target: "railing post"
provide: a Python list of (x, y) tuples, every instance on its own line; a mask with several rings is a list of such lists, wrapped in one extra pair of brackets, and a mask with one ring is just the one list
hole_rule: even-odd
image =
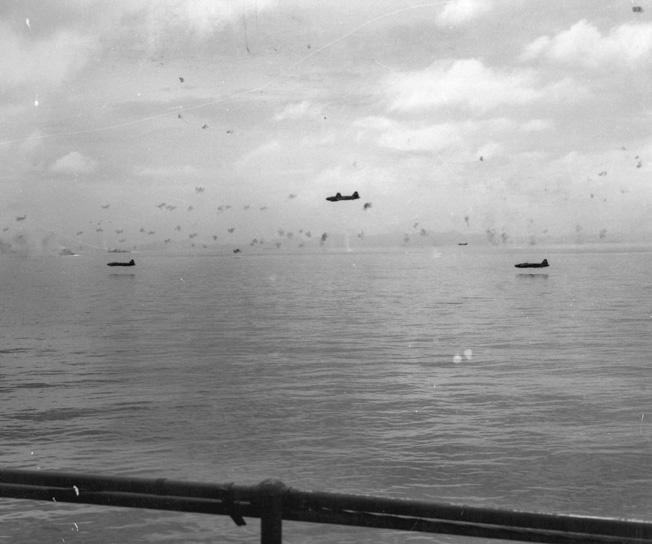
[(286, 489), (285, 484), (277, 479), (270, 479), (262, 481), (257, 487), (259, 492), (261, 509), (260, 517), (261, 519), (261, 544), (282, 544), (283, 495)]

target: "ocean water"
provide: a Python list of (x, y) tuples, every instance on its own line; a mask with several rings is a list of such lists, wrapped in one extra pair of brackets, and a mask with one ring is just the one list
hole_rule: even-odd
[[(0, 315), (0, 455), (2, 467), (251, 484), (273, 476), (296, 488), (561, 513), (652, 519), (652, 251), (616, 246), (555, 248), (455, 248), (253, 255), (138, 253), (135, 269), (108, 269), (106, 253), (74, 257), (0, 257), (2, 311)], [(257, 519), (240, 528), (224, 517), (2, 499), (0, 503), (0, 542), (225, 542), (242, 544), (260, 541)], [(287, 544), (345, 542), (469, 542), (474, 539), (285, 522), (283, 539)], [(551, 264), (546, 270), (515, 269), (513, 263), (547, 257)]]

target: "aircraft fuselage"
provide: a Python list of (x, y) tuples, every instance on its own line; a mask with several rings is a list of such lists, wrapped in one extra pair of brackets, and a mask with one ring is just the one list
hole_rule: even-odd
[(326, 200), (331, 201), (329, 202), (334, 202), (346, 200), (355, 200), (360, 198), (357, 191), (355, 191), (352, 195), (348, 196), (342, 196), (339, 192), (334, 196), (327, 197)]

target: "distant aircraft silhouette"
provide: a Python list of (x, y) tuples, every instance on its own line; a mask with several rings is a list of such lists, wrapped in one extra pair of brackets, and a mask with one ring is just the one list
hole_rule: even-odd
[(115, 262), (107, 263), (108, 266), (135, 266), (135, 262), (133, 259), (126, 263), (120, 262)]
[(524, 263), (516, 264), (515, 267), (520, 268), (541, 268), (550, 266), (546, 258), (540, 263)]
[(357, 191), (356, 191), (350, 196), (342, 196), (339, 192), (334, 196), (328, 197), (325, 199), (331, 202), (334, 202), (346, 200), (355, 200), (360, 198)]

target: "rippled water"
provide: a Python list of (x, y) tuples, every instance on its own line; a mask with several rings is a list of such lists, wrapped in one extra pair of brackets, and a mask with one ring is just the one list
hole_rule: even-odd
[[(652, 519), (652, 374), (650, 370), (652, 339), (652, 252), (642, 251), (547, 249), (551, 268), (524, 273), (512, 266), (516, 261), (542, 259), (541, 251), (458, 248), (430, 249), (409, 252), (235, 255), (135, 254), (135, 269), (107, 270), (105, 255), (21, 259), (2, 256), (0, 422), (3, 467), (252, 484), (273, 476), (296, 488), (358, 493), (531, 510)], [(0, 502), (1, 533), (11, 542), (259, 542), (257, 520), (240, 529), (229, 518), (4, 500)], [(454, 538), (305, 524), (285, 523), (286, 543), (464, 541)]]

